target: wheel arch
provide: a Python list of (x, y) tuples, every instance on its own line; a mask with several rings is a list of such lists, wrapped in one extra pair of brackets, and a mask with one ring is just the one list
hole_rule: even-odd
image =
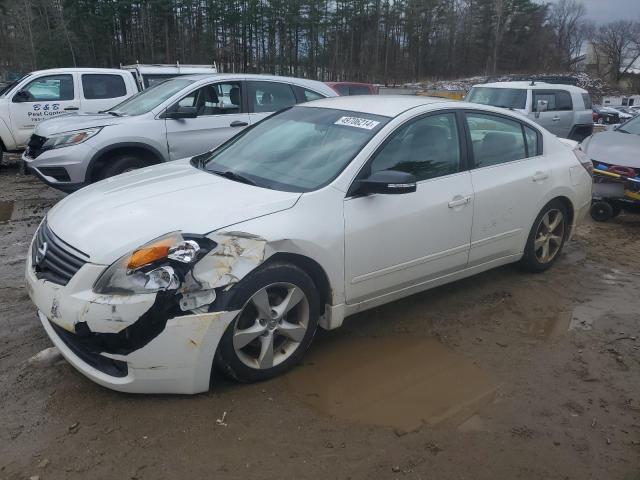
[(85, 177), (86, 182), (89, 183), (96, 181), (99, 173), (105, 165), (106, 161), (114, 156), (126, 154), (138, 154), (146, 162), (150, 165), (158, 164), (164, 162), (164, 157), (158, 150), (151, 146), (143, 143), (133, 142), (125, 142), (111, 145), (100, 150), (92, 157), (89, 163)]
[(325, 311), (326, 305), (332, 302), (331, 286), (326, 272), (318, 262), (307, 256), (299, 254), (287, 252), (276, 252), (265, 261), (262, 265), (268, 265), (275, 262), (284, 262), (293, 264), (300, 268), (308, 274), (318, 289), (320, 304), (320, 315), (324, 315)]
[(567, 211), (569, 219), (567, 223), (569, 228), (568, 237), (566, 238), (570, 238), (574, 225), (575, 213), (575, 209), (572, 201), (568, 197), (563, 195), (559, 195), (550, 200), (545, 206), (554, 201), (558, 201), (562, 203), (565, 207)]

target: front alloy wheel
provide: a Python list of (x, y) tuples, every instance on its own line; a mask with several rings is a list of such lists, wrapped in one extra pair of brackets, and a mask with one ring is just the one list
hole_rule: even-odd
[(263, 266), (248, 275), (233, 288), (232, 295), (228, 309), (239, 309), (239, 313), (224, 334), (216, 351), (215, 362), (216, 369), (239, 381), (246, 382), (260, 381), (282, 374), (299, 362), (313, 339), (317, 328), (320, 312), (320, 300), (317, 287), (309, 275), (297, 265), (281, 262), (274, 262)]
[(257, 291), (244, 306), (235, 325), (233, 337), (233, 346), (238, 357), (248, 368), (268, 369), (278, 365), (287, 360), (299, 347), (309, 327), (309, 303), (305, 294), (301, 289), (290, 283), (275, 283), (267, 286)]

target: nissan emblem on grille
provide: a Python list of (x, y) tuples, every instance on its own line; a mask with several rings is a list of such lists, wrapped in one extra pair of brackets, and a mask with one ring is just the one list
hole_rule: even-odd
[(41, 246), (37, 248), (35, 258), (35, 263), (40, 267), (45, 258), (47, 251), (48, 246), (47, 241), (43, 242)]

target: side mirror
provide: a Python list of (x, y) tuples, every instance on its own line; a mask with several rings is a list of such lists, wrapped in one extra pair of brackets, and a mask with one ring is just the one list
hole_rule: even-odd
[(174, 119), (182, 119), (197, 118), (197, 108), (195, 107), (178, 106), (167, 110), (163, 118)]
[(548, 101), (544, 100), (538, 100), (537, 102), (536, 109), (536, 113), (535, 118), (539, 118), (540, 113), (543, 112), (547, 111), (548, 107)]
[(14, 103), (20, 103), (29, 101), (30, 97), (30, 93), (28, 91), (24, 90), (20, 90), (14, 95), (13, 100)]
[(415, 192), (417, 187), (414, 175), (405, 172), (389, 170), (375, 172), (367, 178), (358, 181), (352, 194), (366, 195), (371, 194), (403, 194)]

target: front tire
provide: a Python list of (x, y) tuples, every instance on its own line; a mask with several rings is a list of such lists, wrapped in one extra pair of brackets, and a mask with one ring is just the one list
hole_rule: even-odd
[(132, 154), (119, 155), (108, 160), (106, 164), (101, 170), (99, 178), (100, 180), (148, 166), (148, 164), (144, 159)]
[(569, 232), (568, 219), (568, 212), (564, 203), (558, 200), (553, 200), (546, 205), (537, 216), (529, 235), (523, 257), (520, 262), (521, 266), (530, 271), (536, 273), (545, 271), (553, 265), (559, 257)]
[(312, 341), (317, 329), (319, 314), (319, 299), (316, 287), (311, 278), (299, 267), (286, 263), (273, 263), (245, 277), (235, 288), (232, 304), (242, 306), (240, 312), (227, 329), (221, 340), (216, 353), (215, 364), (222, 372), (241, 382), (253, 382), (265, 380), (286, 372), (299, 362)]

